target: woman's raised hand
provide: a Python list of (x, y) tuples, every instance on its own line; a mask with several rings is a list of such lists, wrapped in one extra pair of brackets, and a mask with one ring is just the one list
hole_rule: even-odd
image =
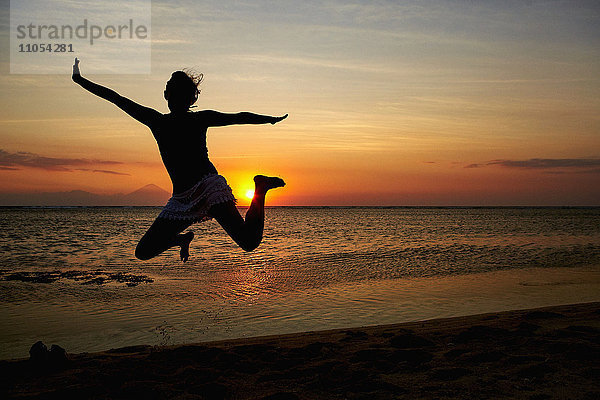
[(74, 64), (73, 67), (73, 75), (80, 75), (79, 64), (80, 60), (77, 59), (79, 58), (75, 58)]

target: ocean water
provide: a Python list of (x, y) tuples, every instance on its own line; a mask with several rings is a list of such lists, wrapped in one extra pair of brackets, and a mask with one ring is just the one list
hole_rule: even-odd
[(503, 310), (600, 300), (600, 208), (389, 208), (295, 207), (267, 208), (264, 241), (257, 250), (248, 254), (237, 247), (214, 220), (191, 227), (197, 233), (191, 247), (191, 258), (186, 264), (178, 260), (178, 250), (172, 249), (149, 261), (138, 261), (133, 255), (135, 244), (161, 209), (152, 207), (104, 208), (0, 208), (0, 358), (27, 358), (29, 347), (38, 340), (61, 345), (69, 352), (98, 351), (135, 344), (163, 345), (292, 332), (402, 322)]

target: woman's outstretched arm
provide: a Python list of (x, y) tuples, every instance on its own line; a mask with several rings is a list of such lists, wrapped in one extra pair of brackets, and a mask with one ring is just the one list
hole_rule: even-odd
[(160, 115), (160, 113), (151, 108), (140, 105), (127, 98), (120, 95), (113, 90), (90, 81), (87, 79), (81, 76), (79, 68), (79, 61), (76, 57), (73, 67), (72, 80), (90, 92), (102, 98), (111, 102), (116, 105), (132, 117), (145, 125), (150, 126)]
[(288, 114), (279, 117), (255, 114), (248, 112), (243, 112), (230, 114), (209, 110), (205, 110), (197, 113), (208, 126), (222, 126), (240, 124), (264, 124), (269, 123), (274, 124), (281, 121), (286, 118), (287, 118)]

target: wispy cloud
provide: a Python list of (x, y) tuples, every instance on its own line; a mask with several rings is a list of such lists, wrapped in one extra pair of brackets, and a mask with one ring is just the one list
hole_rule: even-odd
[(474, 168), (479, 168), (486, 165), (487, 164), (474, 163), (472, 164), (470, 164), (464, 167), (465, 168), (469, 169)]
[(600, 158), (580, 159), (545, 159), (533, 158), (535, 159), (523, 160), (494, 160), (488, 163), (491, 165), (499, 165), (504, 167), (515, 168), (545, 169), (552, 168), (579, 168), (600, 167)]
[(343, 70), (348, 70), (362, 72), (390, 74), (395, 74), (398, 72), (397, 68), (380, 64), (360, 62), (353, 60), (341, 61), (331, 58), (321, 58), (308, 56), (306, 57), (291, 57), (271, 55), (241, 54), (230, 56), (234, 59), (239, 61), (261, 63), (270, 65), (275, 64), (296, 65), (294, 66), (327, 68)]
[(168, 39), (152, 38), (152, 44), (155, 45), (166, 45), (185, 44), (189, 44), (194, 42), (192, 40), (178, 39)]
[(573, 171), (555, 170), (545, 171), (545, 173), (550, 174), (559, 175), (573, 173), (577, 173), (596, 174), (600, 174), (600, 168), (597, 168), (593, 169), (578, 171)]
[(70, 172), (77, 170), (124, 175), (128, 175), (123, 173), (101, 169), (93, 169), (79, 168), (73, 169), (73, 167), (81, 167), (99, 165), (107, 166), (118, 165), (122, 165), (122, 162), (95, 159), (75, 158), (63, 158), (47, 157), (28, 152), (19, 152), (13, 153), (0, 149), (0, 169), (5, 170), (18, 170), (22, 168), (32, 168), (41, 169), (49, 171), (57, 171)]
[(110, 170), (94, 169), (86, 169), (80, 168), (75, 170), (80, 171), (98, 173), (110, 174), (115, 175), (130, 176), (130, 174), (126, 173), (119, 172)]
[(489, 166), (498, 166), (506, 168), (544, 170), (549, 173), (559, 174), (568, 173), (600, 173), (600, 158), (579, 158), (551, 159), (534, 158), (526, 160), (508, 160), (504, 159), (492, 160), (485, 163), (475, 163), (464, 166), (466, 168), (479, 168)]

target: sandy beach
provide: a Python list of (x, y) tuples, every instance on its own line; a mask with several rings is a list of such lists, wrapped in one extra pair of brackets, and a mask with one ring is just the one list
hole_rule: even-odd
[(455, 398), (600, 399), (600, 303), (586, 303), (408, 323), (254, 338), (168, 347), (138, 346), (110, 350), (98, 353), (69, 354), (67, 363), (35, 363), (28, 359), (0, 361), (0, 370), (3, 398), (148, 398), (211, 399), (326, 399)]

